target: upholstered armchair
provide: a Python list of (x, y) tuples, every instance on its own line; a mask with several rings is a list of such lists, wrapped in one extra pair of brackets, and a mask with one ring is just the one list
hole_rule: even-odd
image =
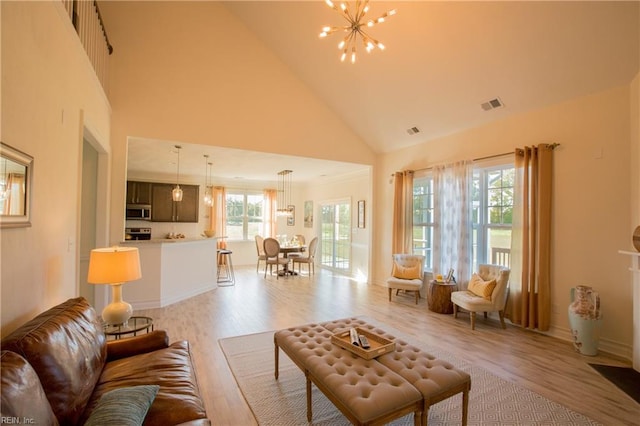
[(457, 313), (460, 308), (469, 312), (472, 331), (475, 327), (475, 320), (476, 312), (484, 312), (484, 317), (487, 318), (487, 312), (498, 312), (502, 328), (506, 328), (504, 320), (504, 310), (507, 298), (510, 270), (504, 266), (485, 264), (480, 264), (477, 273), (473, 274), (466, 290), (453, 292), (451, 296), (454, 312), (454, 318), (457, 318)]
[(424, 281), (423, 280), (424, 276), (423, 271), (424, 255), (402, 254), (392, 254), (393, 260), (392, 274), (386, 281), (386, 286), (388, 290), (389, 301), (391, 301), (392, 291), (396, 289), (396, 296), (402, 290), (408, 292), (414, 292), (415, 296), (415, 302), (417, 305), (420, 297), (420, 290), (422, 289)]

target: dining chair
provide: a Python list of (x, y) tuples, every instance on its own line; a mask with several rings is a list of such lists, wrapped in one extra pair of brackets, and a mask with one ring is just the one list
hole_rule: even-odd
[[(264, 239), (263, 237), (259, 235), (255, 235), (255, 239), (257, 254), (257, 259), (256, 272), (260, 271), (259, 270), (260, 261), (266, 261), (266, 256), (264, 250)], [(265, 270), (266, 268), (266, 263), (265, 265)]]
[(301, 264), (305, 263), (307, 265), (309, 277), (311, 276), (312, 272), (315, 274), (315, 266), (314, 261), (318, 242), (318, 238), (314, 237), (311, 241), (309, 245), (305, 255), (300, 256), (292, 258), (293, 266), (294, 271), (296, 263), (298, 264), (298, 274), (302, 273), (301, 272)]
[(282, 271), (286, 270), (286, 266), (290, 260), (288, 258), (280, 257), (280, 244), (277, 239), (270, 237), (264, 239), (263, 248), (264, 246), (265, 259), (266, 263), (264, 276), (266, 279), (267, 266), (269, 266), (270, 273), (273, 273), (272, 267), (276, 264), (276, 277), (278, 278), (280, 272), (279, 267), (281, 265), (285, 266)]

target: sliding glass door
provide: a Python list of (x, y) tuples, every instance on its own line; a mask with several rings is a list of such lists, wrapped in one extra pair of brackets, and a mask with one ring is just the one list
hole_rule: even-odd
[(322, 266), (342, 272), (349, 272), (351, 267), (351, 203), (349, 199), (321, 203), (321, 223), (320, 246), (320, 257)]

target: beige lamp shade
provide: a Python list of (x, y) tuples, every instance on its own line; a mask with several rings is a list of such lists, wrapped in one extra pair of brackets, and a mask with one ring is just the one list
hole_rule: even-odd
[(141, 271), (138, 248), (132, 247), (116, 247), (96, 249), (91, 251), (87, 282), (94, 284), (107, 284), (111, 285), (112, 291), (112, 302), (103, 309), (102, 316), (104, 322), (108, 324), (125, 324), (131, 316), (133, 311), (131, 305), (122, 299), (122, 284), (126, 282), (136, 280), (141, 278)]
[(92, 249), (90, 256), (88, 275), (88, 282), (94, 284), (108, 284), (121, 283), (136, 280), (141, 278), (141, 271), (138, 248), (134, 247), (112, 247), (108, 248)]

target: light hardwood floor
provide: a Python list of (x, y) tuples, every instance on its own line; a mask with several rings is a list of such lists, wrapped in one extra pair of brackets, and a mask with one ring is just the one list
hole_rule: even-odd
[(276, 279), (256, 272), (255, 266), (236, 267), (236, 286), (220, 288), (164, 308), (139, 311), (135, 314), (153, 316), (156, 329), (167, 329), (171, 341), (185, 339), (190, 341), (200, 388), (207, 412), (214, 425), (255, 425), (256, 421), (238, 388), (218, 343), (221, 338), (275, 330), (292, 326), (353, 316), (366, 315), (474, 363), (505, 379), (513, 382), (607, 425), (640, 425), (640, 405), (593, 370), (588, 363), (628, 366), (628, 362), (601, 353), (594, 358), (577, 354), (570, 343), (508, 325), (506, 330), (501, 329), (498, 320), (478, 318), (475, 331), (471, 331), (467, 314), (460, 314), (456, 320), (452, 315), (437, 314), (428, 310), (424, 296), (416, 306), (413, 295), (401, 296), (390, 303), (387, 299), (387, 289), (379, 286), (363, 284), (318, 268), (314, 277), (301, 276)]

